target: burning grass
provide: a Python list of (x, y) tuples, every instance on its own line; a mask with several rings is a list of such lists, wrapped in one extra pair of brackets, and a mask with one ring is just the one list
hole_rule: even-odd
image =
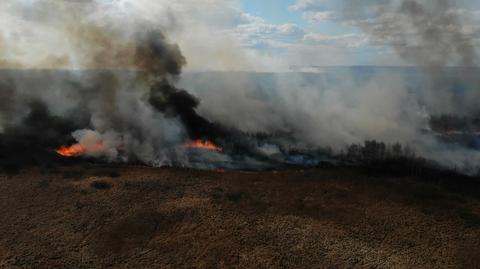
[(88, 153), (89, 154), (93, 154), (104, 151), (105, 150), (105, 146), (101, 143), (96, 143), (94, 144), (88, 145), (76, 144), (69, 146), (62, 146), (56, 150), (56, 153), (64, 157), (77, 157), (82, 156)]
[(189, 148), (202, 149), (216, 151), (223, 151), (223, 148), (214, 144), (213, 142), (204, 140), (195, 140), (194, 142), (188, 143), (184, 145), (185, 148)]
[(80, 144), (76, 144), (69, 147), (65, 146), (62, 146), (58, 149), (56, 151), (58, 154), (64, 157), (74, 157), (82, 155), (86, 152), (86, 149), (82, 146)]

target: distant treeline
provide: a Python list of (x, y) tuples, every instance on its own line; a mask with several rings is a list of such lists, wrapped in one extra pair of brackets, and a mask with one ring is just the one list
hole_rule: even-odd
[(365, 144), (354, 144), (349, 146), (337, 156), (341, 165), (360, 167), (369, 173), (377, 175), (409, 176), (430, 177), (434, 178), (439, 176), (458, 177), (465, 177), (462, 172), (452, 168), (446, 168), (433, 161), (417, 156), (412, 148), (403, 145), (399, 143), (391, 144), (371, 140), (363, 142)]
[(448, 115), (444, 114), (445, 115), (432, 116), (430, 119), (430, 126), (433, 131), (441, 132), (442, 133), (454, 131), (461, 131), (480, 132), (480, 117), (464, 117), (452, 115)]
[(372, 164), (381, 161), (389, 160), (394, 159), (416, 159), (416, 155), (412, 149), (399, 143), (391, 144), (393, 145), (386, 144), (382, 142), (378, 142), (374, 140), (366, 141), (362, 144), (353, 144), (347, 147), (345, 151), (340, 154), (341, 160), (346, 163), (357, 164)]

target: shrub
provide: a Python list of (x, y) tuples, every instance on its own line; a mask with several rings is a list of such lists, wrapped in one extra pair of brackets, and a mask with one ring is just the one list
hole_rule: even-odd
[(465, 223), (466, 227), (471, 228), (476, 228), (480, 227), (480, 216), (477, 215), (473, 213), (469, 210), (465, 208), (461, 208), (458, 213), (460, 217)]
[(80, 170), (68, 170), (63, 172), (63, 178), (68, 179), (79, 179), (83, 177), (84, 175), (84, 171)]
[(95, 181), (91, 183), (91, 186), (96, 189), (103, 190), (107, 190), (112, 188), (112, 186), (109, 182), (103, 181)]
[(116, 170), (111, 169), (107, 170), (105, 170), (101, 169), (103, 170), (98, 170), (93, 173), (94, 176), (103, 177), (107, 177), (116, 178), (121, 176), (121, 174)]
[(230, 192), (226, 194), (226, 198), (230, 201), (236, 203), (240, 202), (239, 201), (247, 196), (247, 193), (243, 192)]
[(21, 167), (19, 164), (15, 164), (11, 163), (9, 164), (4, 164), (2, 168), (2, 170), (5, 174), (10, 175), (16, 175), (20, 173)]
[(57, 167), (49, 165), (42, 167), (41, 168), (40, 173), (43, 175), (47, 175), (56, 174), (60, 173), (59, 169)]

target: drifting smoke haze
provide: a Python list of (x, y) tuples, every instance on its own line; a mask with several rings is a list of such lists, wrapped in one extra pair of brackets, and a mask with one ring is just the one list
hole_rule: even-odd
[[(376, 2), (344, 1), (344, 15), (349, 22), (367, 33), (372, 44), (391, 46), (405, 62), (419, 67), (411, 70), (422, 74), (417, 76), (385, 69), (365, 69), (366, 74), (358, 75), (355, 70), (340, 69), (332, 75), (330, 68), (314, 74), (296, 73), (201, 73), (181, 75), (184, 68), (192, 60), (192, 71), (200, 67), (200, 62), (209, 65), (206, 69), (238, 70), (259, 67), (250, 51), (239, 48), (234, 39), (224, 41), (192, 22), (193, 18), (177, 14), (201, 13), (206, 17), (224, 4), (219, 0), (204, 6), (173, 4), (167, 5), (165, 1), (57, 1), (3, 1), (0, 5), (0, 25), (6, 30), (0, 37), (0, 65), (6, 69), (0, 74), (0, 146), (8, 153), (15, 152), (19, 159), (75, 143), (82, 145), (86, 155), (111, 161), (138, 161), (152, 165), (181, 165), (214, 169), (217, 163), (243, 163), (232, 167), (262, 167), (267, 162), (292, 158), (288, 149), (313, 149), (330, 147), (339, 152), (349, 144), (372, 140), (410, 145), (419, 155), (433, 159), (447, 166), (460, 168), (467, 172), (476, 172), (480, 158), (477, 148), (470, 148), (458, 143), (444, 143), (430, 126), (432, 116), (447, 114), (475, 119), (480, 114), (477, 107), (479, 79), (475, 76), (477, 60), (475, 44), (463, 27), (462, 18), (449, 1), (386, 1)], [(220, 145), (225, 151), (192, 152), (186, 145), (196, 140), (208, 140)], [(213, 24), (221, 24), (227, 21), (227, 15), (209, 17)], [(451, 62), (461, 66), (457, 75), (450, 75)], [(206, 36), (194, 41), (188, 34)], [(189, 46), (199, 40), (203, 41), (195, 49)], [(252, 134), (265, 134), (269, 139), (261, 139)], [(273, 63), (265, 60), (264, 66)]]
[[(406, 0), (400, 1), (392, 0), (374, 4), (355, 1), (345, 1), (345, 15), (351, 24), (359, 27), (369, 35), (372, 43), (378, 45), (386, 45), (392, 47), (395, 51), (407, 64), (420, 67), (429, 75), (422, 90), (424, 95), (424, 101), (431, 113), (478, 114), (478, 106), (474, 100), (479, 98), (478, 93), (479, 78), (475, 75), (478, 62), (473, 34), (463, 23), (468, 19), (455, 4), (455, 2), (446, 0), (434, 0), (422, 1)], [(458, 81), (453, 81), (449, 76), (445, 77), (446, 66), (462, 66), (461, 77), (455, 77)], [(462, 101), (458, 99), (451, 87), (455, 82), (463, 84), (465, 92), (461, 95)]]
[[(353, 68), (323, 69), (320, 74), (278, 74), (252, 75), (245, 74), (190, 76), (184, 85), (193, 89), (200, 88), (196, 93), (204, 99), (199, 111), (210, 118), (249, 132), (285, 132), (293, 134), (295, 141), (317, 146), (330, 146), (339, 151), (347, 144), (360, 144), (365, 140), (375, 139), (389, 143), (399, 142), (412, 146), (418, 154), (437, 161), (449, 167), (455, 167), (475, 174), (480, 158), (478, 131), (471, 129), (450, 129), (442, 131), (456, 131), (465, 135), (458, 140), (438, 132), (432, 122), (443, 115), (458, 117), (471, 122), (478, 121), (479, 113), (478, 106), (479, 84), (476, 48), (471, 31), (462, 23), (470, 19), (450, 1), (340, 1), (344, 24), (357, 27), (366, 33), (371, 45), (391, 47), (410, 68)], [(226, 108), (219, 105), (225, 100), (237, 100)], [(470, 147), (465, 147), (464, 137), (469, 136)], [(306, 1), (306, 5), (314, 5), (315, 1)], [(455, 126), (455, 122), (449, 122), (448, 126)], [(264, 89), (275, 89), (273, 93)]]
[[(78, 71), (4, 71), (2, 90), (2, 129), (4, 134), (3, 143), (7, 146), (19, 127), (25, 134), (25, 139), (40, 147), (54, 148), (66, 142), (67, 133), (84, 147), (86, 156), (106, 157), (110, 160), (137, 160), (154, 165), (169, 164), (181, 153), (168, 152), (171, 147), (189, 139), (188, 133), (195, 129), (189, 126), (203, 120), (193, 111), (198, 101), (186, 92), (173, 86), (186, 61), (177, 45), (170, 43), (153, 22), (132, 20), (128, 27), (119, 28), (117, 15), (114, 5), (109, 9), (113, 13), (100, 14), (103, 8), (109, 8), (100, 1), (42, 1), (28, 2), (9, 1), (3, 3), (2, 9), (7, 16), (6, 23), (20, 22), (20, 27), (32, 27), (40, 32), (31, 31), (31, 38), (39, 43), (33, 46), (12, 40), (3, 40), (3, 47), (9, 57), (4, 57), (3, 65), (13, 68), (70, 69)], [(65, 122), (65, 129), (49, 123), (57, 119)], [(58, 44), (58, 53), (53, 49), (60, 36), (65, 44)], [(101, 144), (103, 149), (90, 150), (92, 144)], [(22, 147), (19, 151), (36, 151), (30, 147)], [(44, 51), (51, 52), (51, 56), (40, 53)], [(34, 46), (46, 46), (45, 50)], [(49, 136), (49, 132), (60, 132)], [(99, 71), (95, 70), (118, 70), (114, 71)]]

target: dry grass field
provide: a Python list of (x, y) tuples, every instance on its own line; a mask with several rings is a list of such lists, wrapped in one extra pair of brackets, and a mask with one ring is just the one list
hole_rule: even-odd
[(480, 268), (480, 191), (456, 182), (448, 184), (403, 177), (369, 176), (354, 169), (344, 168), (254, 172), (228, 171), (199, 171), (184, 169), (167, 169), (140, 167), (109, 167), (93, 165), (68, 167), (32, 168), (0, 175), (0, 268), (261, 268)]

